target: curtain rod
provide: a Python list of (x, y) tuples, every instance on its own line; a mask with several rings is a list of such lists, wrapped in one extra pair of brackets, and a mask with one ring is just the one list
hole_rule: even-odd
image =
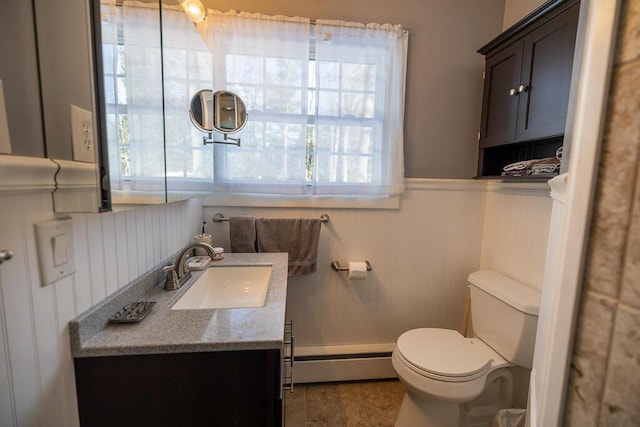
[[(123, 4), (124, 0), (116, 0), (116, 6), (123, 6)], [(310, 20), (310, 25), (314, 26), (318, 25), (316, 23), (316, 20)], [(402, 31), (404, 34), (408, 34), (410, 30), (403, 28)], [(365, 25), (366, 27), (366, 24), (362, 24)]]
[[(315, 26), (317, 25), (316, 20), (310, 20), (310, 25)], [(404, 28), (401, 30), (404, 34), (408, 34), (409, 32), (409, 30)], [(362, 24), (366, 27), (367, 24)], [(394, 24), (389, 24), (392, 25)]]

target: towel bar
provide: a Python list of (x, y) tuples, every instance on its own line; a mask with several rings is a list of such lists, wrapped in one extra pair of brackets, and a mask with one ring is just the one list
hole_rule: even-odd
[[(331, 263), (331, 267), (336, 271), (348, 271), (349, 269), (350, 268), (341, 266), (340, 261), (334, 261)], [(372, 268), (370, 262), (366, 260), (365, 262), (367, 267), (367, 271), (372, 271)]]
[[(217, 213), (213, 216), (212, 221), (215, 222), (224, 222), (229, 221), (229, 218), (227, 218), (221, 213)], [(322, 223), (328, 223), (330, 220), (329, 216), (326, 214), (322, 214), (320, 217)]]

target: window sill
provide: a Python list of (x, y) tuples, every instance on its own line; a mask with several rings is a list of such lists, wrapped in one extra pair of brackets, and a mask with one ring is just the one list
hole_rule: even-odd
[(363, 209), (399, 209), (400, 205), (400, 196), (394, 196), (386, 198), (342, 197), (314, 196), (277, 196), (257, 194), (248, 195), (232, 194), (216, 194), (205, 197), (203, 201), (203, 206), (253, 207), (322, 208), (340, 208)]
[(111, 190), (112, 203), (115, 205), (145, 205), (162, 204), (166, 203), (166, 196), (165, 191), (146, 191), (124, 190)]

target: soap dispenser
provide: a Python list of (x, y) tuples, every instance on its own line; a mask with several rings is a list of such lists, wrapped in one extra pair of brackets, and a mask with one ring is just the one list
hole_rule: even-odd
[[(212, 234), (206, 234), (205, 230), (207, 225), (207, 221), (203, 221), (202, 226), (202, 233), (194, 236), (194, 242), (199, 243), (206, 243), (213, 247)], [(195, 248), (195, 255), (202, 256), (206, 256), (207, 254), (205, 250), (200, 248)]]

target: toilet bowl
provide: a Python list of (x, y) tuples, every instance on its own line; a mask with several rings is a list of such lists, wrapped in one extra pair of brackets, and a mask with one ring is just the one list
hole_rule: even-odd
[(420, 328), (405, 332), (398, 339), (392, 355), (392, 364), (401, 381), (405, 385), (406, 393), (395, 426), (400, 427), (445, 427), (487, 425), (499, 409), (510, 407), (513, 393), (513, 379), (510, 367), (516, 365), (531, 368), (540, 292), (492, 271), (487, 270), (473, 273), (468, 277), (471, 290), (471, 314), (477, 338), (466, 338), (454, 330), (435, 328)]
[(475, 338), (466, 338), (454, 330), (423, 328), (408, 331), (401, 335), (392, 354), (392, 364), (407, 390), (396, 426), (460, 426), (460, 404), (471, 401), (481, 395), (487, 383), (500, 379), (504, 380), (503, 392), (497, 408), (508, 406), (512, 388), (511, 364), (482, 341)]
[(406, 375), (409, 386), (419, 393), (446, 401), (465, 402), (473, 399), (479, 395), (484, 388), (487, 375), (492, 371), (510, 365), (506, 360), (479, 339), (465, 338), (455, 330), (425, 328), (411, 330), (402, 334), (398, 340), (392, 356), (392, 362), (396, 370), (402, 370)]

